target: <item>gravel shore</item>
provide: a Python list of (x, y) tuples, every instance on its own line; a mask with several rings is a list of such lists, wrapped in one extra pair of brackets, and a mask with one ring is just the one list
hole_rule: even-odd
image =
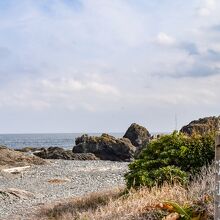
[(26, 219), (27, 213), (32, 211), (42, 204), (49, 203), (62, 199), (86, 194), (86, 193), (98, 191), (124, 185), (124, 174), (128, 168), (128, 163), (105, 161), (78, 161), (74, 160), (70, 161), (60, 160), (53, 160), (51, 164), (47, 165), (33, 166), (19, 174), (13, 174), (7, 175), (0, 173), (0, 190), (5, 190), (9, 188), (14, 188), (29, 191), (27, 192), (33, 193), (34, 196), (30, 198), (19, 198), (15, 196), (7, 196), (0, 192), (0, 219), (11, 219), (12, 216), (17, 215), (19, 219)]

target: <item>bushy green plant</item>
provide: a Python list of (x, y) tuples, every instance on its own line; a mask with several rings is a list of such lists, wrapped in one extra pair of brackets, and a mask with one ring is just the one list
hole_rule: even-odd
[(163, 136), (158, 139), (151, 141), (145, 149), (143, 149), (138, 159), (129, 165), (129, 172), (125, 175), (128, 188), (143, 185), (149, 186), (160, 185), (165, 181), (171, 183), (177, 181), (181, 183), (186, 183), (188, 180), (190, 175), (193, 175), (199, 172), (202, 167), (211, 163), (214, 157), (214, 134), (207, 134), (203, 136), (197, 135), (191, 136), (187, 136), (182, 133), (174, 132), (172, 134)]

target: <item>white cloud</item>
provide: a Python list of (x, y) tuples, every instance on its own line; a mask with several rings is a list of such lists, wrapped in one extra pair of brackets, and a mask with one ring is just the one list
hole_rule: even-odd
[(207, 16), (211, 15), (214, 10), (215, 10), (216, 6), (216, 0), (204, 0), (202, 4), (203, 4), (198, 10), (198, 14), (201, 16)]
[(57, 107), (57, 105), (61, 105), (65, 109), (69, 108), (70, 109), (85, 108), (88, 110), (95, 110), (97, 106), (100, 107), (100, 105), (106, 105), (111, 100), (120, 98), (120, 93), (118, 89), (112, 85), (105, 83), (98, 82), (94, 81), (81, 81), (70, 78), (62, 78), (58, 79), (50, 79), (17, 81), (16, 83), (12, 83), (6, 88), (2, 91), (0, 91), (1, 104), (0, 105), (2, 107), (8, 106), (15, 107), (27, 108), (31, 108), (35, 110), (40, 110)]
[(198, 12), (200, 16), (209, 16), (211, 12), (210, 9), (206, 8), (200, 8)]
[(152, 78), (151, 87), (146, 89), (137, 89), (137, 87), (130, 86), (129, 90), (122, 86), (120, 89), (114, 85), (104, 82), (105, 80), (95, 76), (95, 80), (88, 79), (78, 80), (71, 78), (41, 79), (42, 80), (18, 80), (5, 87), (0, 93), (1, 104), (0, 105), (1, 108), (6, 107), (26, 109), (30, 109), (38, 111), (42, 111), (46, 109), (56, 109), (58, 105), (64, 109), (68, 109), (75, 111), (80, 109), (95, 112), (115, 110), (120, 106), (126, 106), (126, 108), (131, 109), (135, 106), (143, 108), (148, 105), (160, 108), (162, 106), (174, 106), (178, 105), (183, 106), (192, 105), (196, 106), (205, 105), (213, 105), (218, 102), (218, 94), (220, 94), (218, 83), (220, 79), (220, 76), (217, 75), (210, 78), (204, 78), (200, 79), (196, 78), (186, 78), (179, 80), (176, 79), (162, 78), (160, 80)]
[[(219, 81), (219, 75), (211, 75), (209, 70), (213, 68), (219, 68), (220, 62), (217, 55), (210, 55), (207, 50), (219, 51), (219, 34), (200, 27), (207, 27), (220, 24), (220, 19), (217, 8), (219, 2), (211, 0), (201, 1), (200, 5), (197, 1), (160, 1), (134, 1), (114, 0), (110, 1), (90, 0), (81, 0), (82, 6), (76, 10), (62, 0), (50, 1), (21, 0), (18, 4), (13, 4), (13, 9), (0, 14), (0, 56), (5, 59), (0, 61), (0, 118), (1, 122), (7, 116), (13, 128), (14, 123), (9, 113), (24, 115), (17, 117), (27, 122), (26, 116), (31, 112), (40, 112), (38, 116), (44, 115), (49, 131), (54, 129), (47, 118), (55, 112), (55, 119), (60, 117), (60, 122), (64, 121), (63, 128), (73, 117), (76, 121), (77, 132), (85, 127), (81, 126), (82, 119), (90, 131), (99, 130), (98, 124), (107, 130), (111, 130), (111, 122), (119, 130), (128, 122), (138, 121), (152, 124), (155, 130), (160, 129), (165, 130), (170, 127), (169, 115), (173, 112), (183, 112), (184, 120), (191, 118), (193, 113), (200, 117), (201, 113), (209, 115), (215, 110), (219, 111), (219, 92), (218, 85), (213, 81)], [(35, 117), (31, 117), (33, 125), (39, 122)], [(213, 15), (204, 18), (198, 15), (198, 10), (200, 15)], [(68, 110), (71, 115), (66, 116)], [(88, 122), (84, 119), (88, 116)], [(189, 113), (185, 115), (188, 109)]]
[(82, 91), (94, 92), (98, 94), (107, 94), (118, 95), (119, 93), (119, 91), (113, 86), (107, 84), (94, 81), (81, 81), (70, 78), (60, 78), (62, 79), (50, 80), (45, 80), (45, 79), (40, 82), (40, 86), (42, 85), (45, 90), (53, 92), (66, 92), (64, 93), (73, 92), (84, 92)]
[(156, 42), (161, 45), (170, 46), (175, 44), (176, 40), (174, 38), (163, 32), (160, 32), (157, 36)]

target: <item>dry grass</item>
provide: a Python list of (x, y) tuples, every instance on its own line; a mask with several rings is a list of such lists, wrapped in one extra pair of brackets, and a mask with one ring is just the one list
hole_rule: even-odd
[(78, 219), (79, 213), (82, 213), (90, 210), (90, 211), (98, 209), (98, 207), (100, 207), (104, 206), (120, 197), (123, 191), (123, 190), (118, 188), (110, 191), (92, 193), (86, 196), (73, 198), (74, 199), (69, 199), (65, 202), (61, 202), (55, 205), (49, 206), (47, 206), (41, 209), (41, 212), (39, 218), (42, 219), (72, 219)]
[(207, 213), (204, 219), (213, 219), (213, 203), (214, 181), (214, 170), (213, 166), (208, 169), (204, 169), (202, 175), (194, 180), (191, 185), (185, 188), (177, 184), (173, 186), (166, 184), (162, 187), (155, 187), (151, 189), (147, 188), (142, 188), (136, 191), (134, 190), (129, 191), (127, 194), (122, 194), (122, 189), (116, 189), (112, 191), (96, 193), (91, 194), (87, 196), (73, 199), (67, 202), (58, 204), (51, 207), (46, 207), (41, 210), (40, 219), (61, 220), (101, 220), (116, 220), (120, 219), (125, 220), (162, 219), (168, 212), (160, 208), (163, 201), (174, 201), (181, 205), (187, 205), (195, 206), (201, 210), (201, 209)]
[(70, 181), (69, 179), (65, 179), (55, 178), (53, 179), (49, 179), (47, 182), (51, 184), (62, 184), (67, 182), (71, 182)]

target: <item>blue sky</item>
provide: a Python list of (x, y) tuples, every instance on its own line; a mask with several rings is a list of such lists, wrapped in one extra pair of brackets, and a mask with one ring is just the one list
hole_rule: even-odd
[(220, 103), (220, 14), (220, 2), (216, 0), (146, 0), (105, 0), (0, 0), (0, 9), (0, 133), (68, 132), (110, 132), (125, 131), (132, 122), (137, 122), (145, 126), (151, 131), (172, 131), (175, 127), (175, 113), (178, 120), (178, 128), (194, 119), (212, 115), (219, 115)]

